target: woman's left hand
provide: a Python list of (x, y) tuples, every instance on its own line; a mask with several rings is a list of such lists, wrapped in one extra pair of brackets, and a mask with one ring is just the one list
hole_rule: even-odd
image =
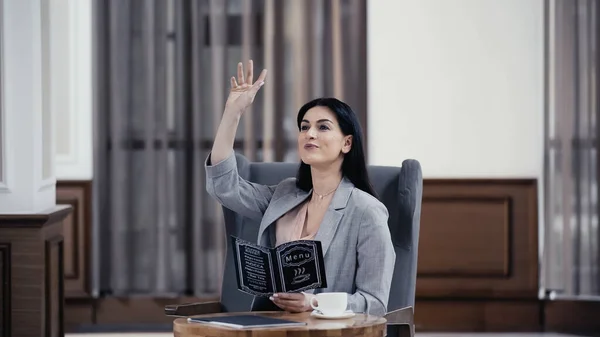
[(314, 296), (313, 294), (297, 293), (275, 293), (270, 299), (280, 308), (286, 311), (294, 313), (303, 312), (313, 309), (310, 304), (310, 299)]

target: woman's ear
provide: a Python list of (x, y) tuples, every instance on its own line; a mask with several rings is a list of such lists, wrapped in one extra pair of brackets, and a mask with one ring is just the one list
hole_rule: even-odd
[(352, 144), (352, 135), (349, 135), (344, 138), (344, 143), (342, 148), (342, 152), (345, 154), (346, 154), (351, 150)]

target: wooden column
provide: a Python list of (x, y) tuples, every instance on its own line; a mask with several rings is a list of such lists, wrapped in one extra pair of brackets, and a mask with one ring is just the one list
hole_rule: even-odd
[(64, 336), (64, 291), (63, 232), (62, 221), (71, 212), (72, 207), (68, 205), (58, 205), (46, 211), (33, 214), (0, 215), (0, 337), (53, 336)]

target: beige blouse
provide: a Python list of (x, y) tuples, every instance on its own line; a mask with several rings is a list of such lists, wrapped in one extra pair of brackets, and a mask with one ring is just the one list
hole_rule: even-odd
[[(316, 214), (311, 214), (311, 221), (308, 223), (308, 206), (311, 198), (307, 198), (307, 200), (303, 202), (288, 212), (276, 221), (276, 246), (287, 242), (299, 240), (312, 240), (317, 232), (327, 207), (325, 206), (320, 213), (318, 209), (313, 212)], [(306, 225), (306, 235), (302, 235)], [(322, 200), (327, 203), (331, 200)]]
[(301, 239), (305, 239), (309, 240), (313, 238), (315, 233), (310, 233), (305, 238), (301, 238), (303, 229), (306, 221), (308, 210), (308, 204), (309, 198), (282, 216), (276, 223), (276, 246), (284, 243)]

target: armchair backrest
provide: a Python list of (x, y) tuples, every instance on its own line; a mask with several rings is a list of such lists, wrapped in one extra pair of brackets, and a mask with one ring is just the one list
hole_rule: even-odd
[[(396, 262), (388, 306), (388, 311), (410, 306), (414, 307), (417, 266), (417, 257), (419, 236), (422, 193), (422, 174), (419, 162), (415, 160), (404, 160), (401, 167), (373, 166), (368, 167), (369, 173), (374, 189), (389, 211), (389, 219), (388, 223), (396, 254)], [(258, 163), (250, 162), (242, 155), (236, 154), (239, 175), (249, 181), (269, 185), (275, 185), (286, 178), (295, 176), (299, 165), (295, 163)], [(238, 291), (232, 249), (228, 240), (227, 254), (222, 284), (221, 302), (223, 311), (250, 311), (252, 296)], [(233, 235), (255, 243), (257, 238), (259, 225), (257, 221), (244, 217), (226, 208), (223, 208), (227, 236)]]

